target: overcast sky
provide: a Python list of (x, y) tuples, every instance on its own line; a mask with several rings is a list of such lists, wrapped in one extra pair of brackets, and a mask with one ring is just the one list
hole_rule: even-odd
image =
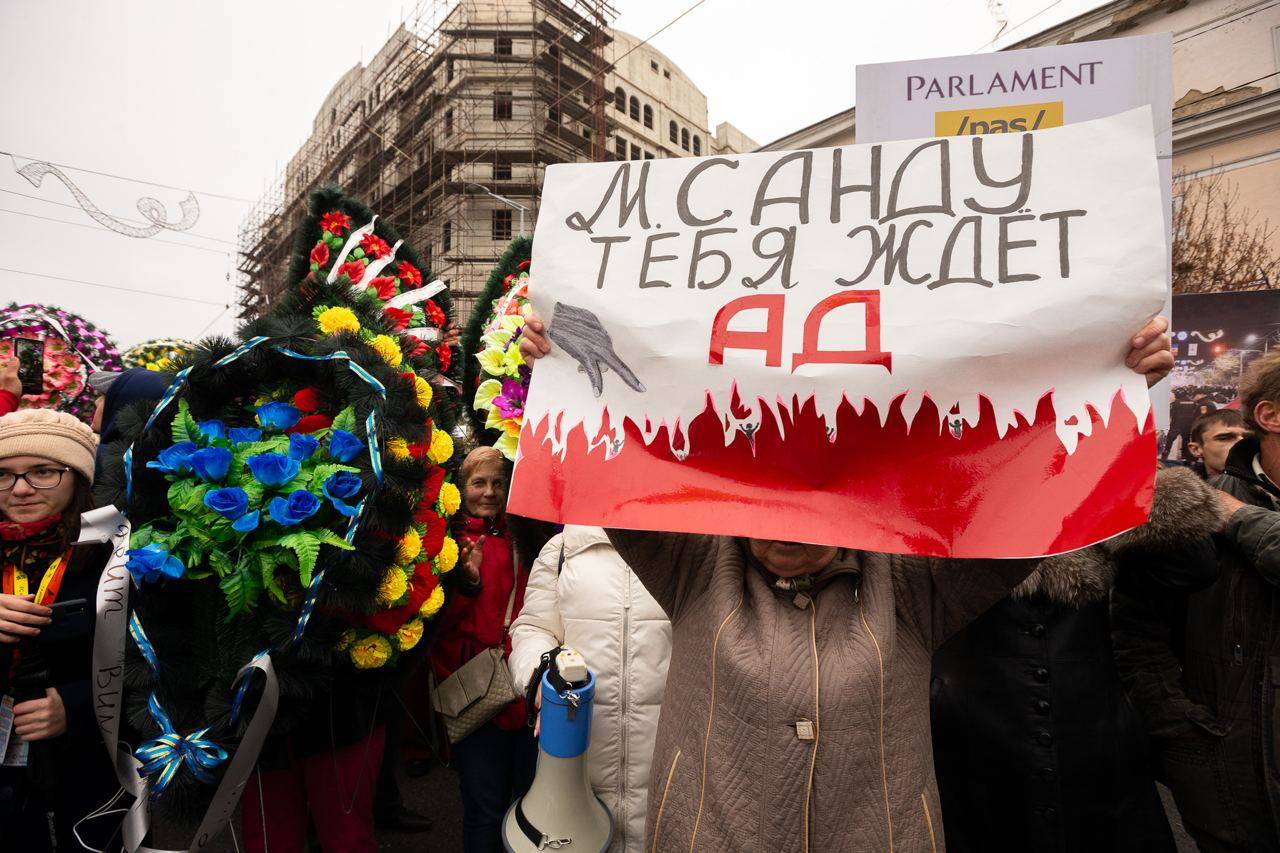
[[(79, 313), (111, 333), (123, 347), (157, 336), (187, 337), (233, 331), (236, 235), (246, 211), (308, 134), (315, 111), (339, 75), (373, 54), (414, 3), (400, 0), (269, 0), (190, 3), (167, 0), (3, 0), (0, 4), (0, 152), (0, 181), (0, 301), (48, 302)], [(1098, 5), (1095, 0), (1005, 0), (1004, 13), (1013, 31), (991, 45), (998, 28), (985, 0), (899, 0), (869, 4), (832, 0), (706, 0), (652, 41), (708, 95), (712, 125), (727, 119), (762, 144), (846, 108), (853, 103), (855, 64), (991, 50)], [(141, 224), (137, 198), (150, 195), (164, 204), (175, 222), (187, 188), (196, 194), (201, 212), (195, 227), (142, 240), (102, 229), (77, 207), (69, 189), (50, 174), (37, 189), (15, 170), (38, 159), (131, 179), (65, 170), (93, 203), (109, 214)], [(619, 28), (646, 38), (691, 6), (696, 0), (616, 0)], [(139, 180), (181, 188), (150, 187)]]

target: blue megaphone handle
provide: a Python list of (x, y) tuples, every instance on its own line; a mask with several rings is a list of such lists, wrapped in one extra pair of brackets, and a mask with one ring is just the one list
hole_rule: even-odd
[(547, 674), (543, 675), (541, 686), (542, 695), (540, 749), (553, 757), (562, 758), (572, 758), (581, 755), (587, 751), (590, 738), (590, 730), (595, 684), (594, 674), (588, 671), (588, 680), (582, 687), (567, 691), (578, 696), (578, 703), (576, 708), (550, 684)]

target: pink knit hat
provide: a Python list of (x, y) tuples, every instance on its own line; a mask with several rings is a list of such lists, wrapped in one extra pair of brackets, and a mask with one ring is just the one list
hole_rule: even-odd
[(50, 409), (31, 408), (17, 411), (0, 417), (0, 459), (18, 456), (37, 456), (61, 463), (76, 471), (92, 483), (95, 467), (95, 453), (99, 439), (87, 425), (70, 414)]

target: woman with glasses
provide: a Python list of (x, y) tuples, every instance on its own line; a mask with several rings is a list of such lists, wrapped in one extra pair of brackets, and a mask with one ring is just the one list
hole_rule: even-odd
[[(0, 417), (0, 699), (0, 751), (5, 752), (0, 772), (0, 827), (4, 827), (5, 849), (38, 851), (82, 849), (75, 836), (75, 824), (110, 798), (117, 787), (98, 734), (91, 702), (91, 659), (95, 589), (108, 555), (105, 546), (72, 547), (80, 531), (80, 514), (92, 507), (91, 481), (97, 440), (90, 428), (67, 413), (30, 408)], [(80, 836), (100, 850), (111, 832), (110, 820), (81, 828)]]

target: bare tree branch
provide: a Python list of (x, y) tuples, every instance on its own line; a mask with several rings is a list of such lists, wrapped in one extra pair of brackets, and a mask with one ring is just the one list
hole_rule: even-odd
[(1194, 179), (1183, 173), (1174, 178), (1173, 292), (1178, 293), (1199, 293), (1266, 289), (1280, 286), (1280, 251), (1277, 247), (1277, 230), (1267, 221), (1257, 222), (1257, 213), (1239, 205), (1239, 188), (1220, 172)]

